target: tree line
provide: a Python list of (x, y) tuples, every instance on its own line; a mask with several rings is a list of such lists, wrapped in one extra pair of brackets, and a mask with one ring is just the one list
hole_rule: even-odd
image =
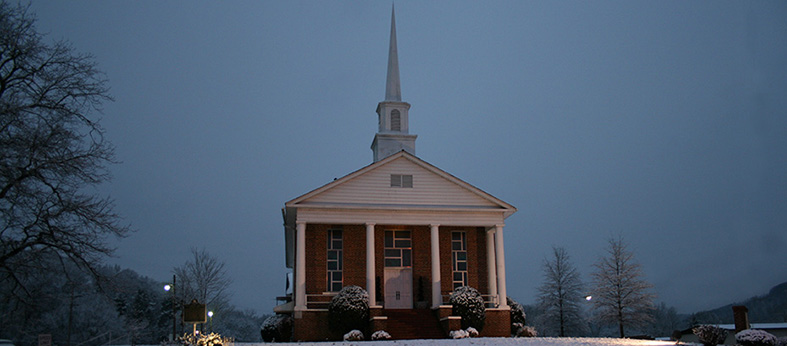
[(542, 261), (543, 280), (538, 289), (537, 305), (526, 307), (529, 322), (535, 326), (541, 335), (552, 336), (612, 336), (627, 337), (639, 335), (660, 336), (670, 336), (674, 330), (688, 328), (675, 309), (662, 303), (658, 305), (654, 304), (655, 295), (652, 291), (652, 286), (644, 277), (641, 266), (635, 259), (622, 237), (609, 239), (605, 252), (594, 264), (590, 282), (585, 284), (566, 250), (561, 247), (553, 247), (550, 255)]

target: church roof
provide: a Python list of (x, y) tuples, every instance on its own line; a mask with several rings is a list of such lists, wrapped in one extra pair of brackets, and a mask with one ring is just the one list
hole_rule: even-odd
[[(339, 209), (449, 210), (458, 211), (481, 211), (502, 212), (504, 219), (516, 211), (515, 207), (452, 175), (405, 151), (401, 151), (382, 160), (369, 165), (285, 203), (288, 209), (301, 207)], [(411, 175), (413, 188), (392, 188), (390, 184), (391, 175)]]

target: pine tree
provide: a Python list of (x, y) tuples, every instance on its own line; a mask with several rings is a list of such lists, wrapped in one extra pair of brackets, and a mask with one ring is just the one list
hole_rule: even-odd
[(579, 334), (583, 325), (581, 316), (582, 284), (579, 274), (571, 262), (567, 252), (562, 247), (553, 247), (553, 258), (549, 260), (545, 259), (543, 263), (543, 282), (539, 289), (539, 303), (543, 313), (541, 320), (544, 328), (548, 331), (556, 332), (561, 337)]
[(629, 251), (621, 237), (610, 239), (606, 256), (601, 257), (594, 266), (596, 270), (592, 275), (593, 283), (593, 307), (596, 311), (599, 322), (612, 324), (617, 323), (620, 337), (625, 337), (624, 327), (642, 327), (653, 320), (651, 313), (654, 308), (654, 296), (650, 291), (653, 286), (644, 279), (641, 266), (635, 262), (633, 253)]

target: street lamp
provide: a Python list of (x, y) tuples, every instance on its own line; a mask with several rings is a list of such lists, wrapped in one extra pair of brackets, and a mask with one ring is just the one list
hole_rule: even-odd
[(589, 301), (593, 298), (592, 297), (591, 295), (587, 295), (586, 297), (585, 295), (585, 300)]
[(171, 285), (167, 284), (163, 287), (166, 292), (172, 291), (172, 310), (173, 320), (172, 341), (175, 341), (177, 331), (176, 330), (176, 321), (177, 317), (176, 310), (176, 291), (175, 287), (176, 281), (176, 277), (177, 276), (173, 275), (173, 280)]
[(213, 311), (208, 311), (208, 313), (207, 314), (210, 319), (210, 331), (212, 334), (212, 318), (214, 314)]

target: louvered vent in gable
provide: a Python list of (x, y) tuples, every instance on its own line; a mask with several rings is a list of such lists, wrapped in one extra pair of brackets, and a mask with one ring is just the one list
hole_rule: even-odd
[(391, 181), (391, 187), (410, 188), (414, 187), (413, 186), (413, 176), (411, 175), (405, 175), (393, 174), (392, 173), (390, 183)]

